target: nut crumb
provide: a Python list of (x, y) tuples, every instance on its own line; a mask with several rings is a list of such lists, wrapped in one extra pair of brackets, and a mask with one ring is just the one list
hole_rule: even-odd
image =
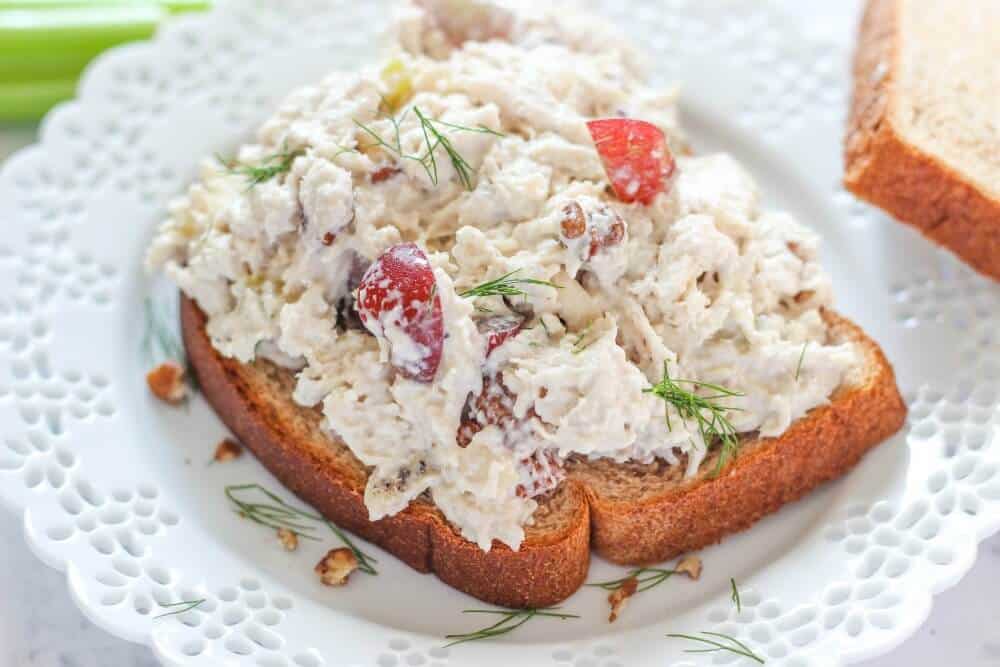
[(580, 204), (575, 201), (571, 201), (564, 206), (561, 213), (560, 228), (563, 236), (568, 239), (575, 239), (580, 237), (587, 231), (587, 222), (585, 214)]
[(213, 457), (215, 462), (226, 462), (231, 461), (241, 456), (243, 449), (241, 445), (231, 438), (224, 438), (217, 446)]
[(611, 606), (609, 618), (609, 622), (612, 623), (616, 620), (623, 609), (628, 599), (637, 592), (638, 584), (638, 577), (632, 576), (623, 582), (621, 586), (610, 594), (608, 599)]
[(159, 399), (171, 405), (177, 405), (183, 402), (187, 397), (187, 387), (184, 381), (185, 371), (181, 365), (174, 361), (166, 361), (148, 373), (146, 378), (150, 391)]
[(319, 576), (322, 583), (327, 586), (341, 586), (346, 584), (351, 573), (357, 569), (359, 564), (355, 555), (349, 548), (342, 547), (329, 551), (325, 557), (317, 563), (314, 569)]
[(380, 183), (388, 180), (403, 172), (400, 168), (391, 165), (381, 167), (371, 174), (370, 180), (374, 184)]
[(814, 290), (805, 290), (799, 292), (794, 295), (793, 299), (796, 304), (801, 305), (811, 300), (815, 297), (816, 293)]
[(688, 555), (681, 560), (675, 569), (677, 573), (685, 574), (691, 579), (697, 581), (700, 577), (703, 565), (701, 559), (694, 555)]
[(298, 537), (296, 533), (286, 528), (280, 528), (277, 532), (278, 539), (286, 551), (295, 551), (298, 547)]

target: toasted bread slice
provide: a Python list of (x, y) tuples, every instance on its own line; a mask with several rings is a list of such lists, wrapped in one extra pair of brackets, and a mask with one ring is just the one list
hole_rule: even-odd
[(902, 427), (906, 410), (896, 387), (893, 370), (877, 345), (855, 325), (835, 315), (828, 315), (833, 340), (855, 340), (864, 353), (864, 367), (834, 396), (830, 404), (812, 411), (779, 438), (746, 441), (739, 457), (716, 478), (714, 457), (706, 461), (695, 479), (684, 479), (682, 466), (618, 464), (577, 460), (568, 465), (569, 478), (541, 501), (518, 552), (496, 541), (489, 553), (461, 537), (429, 500), (421, 497), (398, 515), (371, 522), (363, 500), (368, 471), (345, 445), (322, 432), (320, 410), (301, 407), (293, 401), (294, 375), (264, 360), (247, 366), (218, 354), (205, 332), (205, 315), (185, 296), (181, 305), (183, 339), (203, 393), (223, 421), (282, 483), (334, 522), (389, 551), (419, 572), (433, 572), (447, 584), (489, 603), (512, 607), (544, 607), (565, 599), (582, 585), (588, 571), (591, 543), (599, 554), (621, 564), (648, 564), (712, 544), (808, 492), (822, 482), (843, 475), (869, 449)]
[(996, 92), (1000, 85), (1000, 41), (996, 37), (996, 26), (1000, 24), (1000, 4), (993, 0), (869, 0), (862, 23), (854, 66), (854, 94), (845, 149), (845, 185), (852, 192), (920, 230), (925, 236), (948, 248), (981, 273), (1000, 279), (1000, 124), (1000, 102)]
[(589, 567), (590, 514), (582, 486), (574, 483), (565, 484), (542, 500), (520, 550), (516, 552), (497, 542), (489, 553), (463, 538), (428, 500), (421, 497), (397, 515), (371, 522), (363, 498), (369, 471), (342, 442), (331, 438), (321, 429), (322, 412), (298, 405), (291, 399), (296, 380), (290, 372), (262, 359), (248, 366), (218, 354), (205, 331), (206, 318), (194, 302), (184, 297), (181, 306), (182, 333), (190, 363), (197, 374), (200, 390), (229, 428), (285, 486), (335, 523), (384, 548), (419, 572), (433, 572), (448, 584), (485, 601), (509, 607), (545, 607), (568, 597), (582, 585)]
[(853, 467), (868, 450), (902, 428), (907, 409), (898, 391), (892, 367), (877, 344), (855, 324), (833, 313), (825, 313), (831, 342), (855, 341), (865, 361), (824, 406), (813, 409), (778, 438), (748, 439), (741, 445), (739, 457), (716, 476), (718, 452), (706, 457), (695, 478), (684, 479), (685, 464), (671, 466), (661, 462), (647, 465), (575, 460), (569, 467), (571, 478), (585, 485), (590, 506), (592, 543), (598, 554), (620, 564), (650, 564), (715, 543), (729, 534), (747, 528), (762, 517), (799, 498), (823, 482), (840, 477)]

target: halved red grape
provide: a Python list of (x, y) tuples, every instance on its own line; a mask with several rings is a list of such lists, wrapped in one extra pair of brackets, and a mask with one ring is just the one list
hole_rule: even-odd
[(639, 120), (624, 118), (614, 118), (589, 121), (587, 125), (615, 193), (619, 200), (628, 203), (638, 202), (647, 206), (662, 192), (666, 191), (669, 180), (675, 169), (675, 162), (662, 131), (653, 124)]
[(363, 325), (377, 337), (388, 342), (391, 363), (405, 377), (422, 382), (432, 382), (441, 360), (444, 338), (444, 326), (441, 302), (432, 268), (424, 252), (415, 243), (402, 243), (390, 248), (372, 263), (362, 278), (357, 295), (357, 309)]
[(478, 320), (477, 325), (478, 331), (485, 336), (487, 341), (486, 352), (487, 356), (511, 337), (515, 336), (522, 330), (525, 320), (521, 317), (502, 315), (498, 315)]

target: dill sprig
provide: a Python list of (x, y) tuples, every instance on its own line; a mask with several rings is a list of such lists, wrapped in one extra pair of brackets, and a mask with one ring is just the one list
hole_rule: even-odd
[(165, 612), (153, 617), (154, 620), (170, 616), (182, 614), (195, 609), (207, 601), (204, 599), (197, 599), (199, 600), (182, 601), (174, 603), (160, 604), (160, 607), (167, 609), (178, 608), (172, 611)]
[(643, 567), (633, 570), (623, 577), (618, 579), (601, 582), (589, 583), (585, 586), (602, 588), (603, 590), (612, 591), (620, 589), (629, 581), (635, 577), (638, 583), (635, 593), (643, 592), (661, 584), (678, 572), (672, 569), (652, 568)]
[[(372, 564), (377, 562), (375, 558), (361, 551), (345, 532), (322, 516), (294, 507), (260, 485), (254, 484), (232, 485), (225, 487), (225, 495), (235, 507), (238, 515), (259, 524), (275, 529), (285, 529), (302, 538), (317, 541), (321, 540), (313, 533), (319, 526), (307, 522), (312, 522), (327, 526), (354, 554), (358, 561), (360, 570), (374, 576), (378, 573)], [(241, 498), (240, 494), (246, 495), (254, 493), (264, 496), (265, 501)]]
[(798, 361), (795, 374), (795, 380), (798, 381), (800, 376), (807, 347), (809, 345), (807, 340), (803, 345)]
[(242, 165), (232, 159), (228, 160), (216, 154), (216, 159), (223, 165), (230, 174), (243, 175), (247, 180), (248, 184), (247, 189), (251, 189), (257, 185), (267, 181), (282, 173), (286, 173), (290, 170), (295, 159), (303, 155), (304, 151), (300, 149), (289, 151), (286, 146), (276, 153), (265, 157), (259, 165)]
[[(706, 647), (697, 649), (688, 649), (684, 652), (694, 654), (727, 652), (754, 660), (760, 664), (765, 664), (765, 660), (753, 652), (748, 646), (732, 636), (720, 633), (707, 631), (701, 631), (699, 635), (675, 634), (668, 634), (667, 637), (681, 639), (696, 643)], [(731, 599), (736, 608), (738, 613), (741, 612), (741, 601), (735, 579), (731, 578)]]
[(686, 649), (684, 653), (708, 653), (727, 652), (754, 660), (760, 664), (765, 664), (765, 660), (757, 655), (746, 645), (733, 637), (724, 634), (706, 631), (701, 631), (700, 636), (683, 634), (666, 634), (670, 638), (683, 639), (706, 646), (706, 648), (694, 649)]
[(559, 285), (546, 281), (528, 278), (513, 278), (515, 274), (519, 273), (521, 269), (516, 270), (498, 278), (481, 284), (464, 291), (458, 295), (464, 298), (478, 298), (494, 296), (527, 296), (526, 292), (517, 285), (538, 285), (561, 289)]
[(151, 366), (166, 360), (172, 360), (185, 369), (184, 378), (192, 391), (198, 391), (197, 377), (187, 357), (185, 349), (175, 325), (176, 317), (168, 307), (155, 303), (151, 297), (147, 297), (144, 302), (144, 332), (141, 344), (142, 353), (146, 363)]
[[(422, 113), (418, 107), (414, 107), (414, 112), (420, 121), (422, 130), (427, 144), (430, 148), (428, 154), (433, 162), (434, 158), (434, 149), (438, 146), (443, 148), (451, 161), (460, 181), (467, 190), (473, 190), (472, 174), (476, 171), (455, 148), (450, 139), (439, 131), (431, 120)], [(467, 131), (469, 129), (454, 125), (446, 125), (454, 130)], [(432, 147), (431, 136), (436, 140)], [(436, 163), (434, 163), (435, 175), (436, 177)]]
[[(654, 386), (644, 389), (644, 393), (650, 393), (663, 399), (666, 404), (665, 416), (668, 429), (672, 430), (669, 408), (672, 404), (681, 418), (686, 421), (695, 421), (703, 441), (707, 447), (716, 440), (721, 443), (721, 450), (715, 474), (720, 474), (727, 462), (737, 455), (739, 447), (739, 437), (735, 427), (726, 415), (727, 411), (739, 411), (741, 409), (718, 403), (727, 398), (740, 397), (744, 394), (717, 385), (693, 380), (673, 379), (669, 376), (668, 364), (664, 362), (664, 378)], [(707, 395), (697, 395), (696, 390), (705, 390), (712, 392)], [(692, 390), (685, 389), (682, 384), (689, 385)]]
[(174, 320), (164, 308), (154, 302), (151, 297), (147, 297), (144, 302), (145, 324), (145, 329), (142, 341), (142, 348), (148, 362), (154, 362), (158, 356), (176, 361), (182, 365), (186, 365), (186, 357), (183, 345), (173, 325)]
[(572, 348), (572, 354), (580, 354), (594, 343), (597, 339), (597, 336), (588, 341), (586, 339), (591, 329), (593, 324), (591, 323), (580, 332), (573, 341)]
[(499, 610), (470, 609), (462, 612), (468, 614), (490, 614), (503, 617), (497, 623), (473, 632), (462, 634), (449, 634), (444, 638), (451, 640), (444, 648), (467, 642), (487, 639), (503, 635), (513, 631), (535, 617), (545, 617), (558, 618), (563, 620), (579, 618), (579, 615), (556, 612), (560, 607), (549, 607), (541, 609)]
[(439, 147), (444, 150), (463, 186), (470, 191), (474, 189), (473, 176), (476, 171), (455, 148), (448, 135), (457, 132), (468, 132), (489, 134), (500, 137), (505, 135), (484, 126), (470, 127), (450, 123), (427, 116), (415, 105), (412, 110), (418, 119), (425, 144), (425, 152), (417, 155), (406, 153), (401, 146), (400, 127), (412, 108), (407, 108), (398, 118), (390, 116), (389, 120), (393, 126), (393, 137), (388, 141), (368, 126), (355, 119), (354, 123), (367, 134), (381, 147), (403, 159), (415, 161), (422, 166), (432, 184), (438, 186), (439, 176), (436, 152)]

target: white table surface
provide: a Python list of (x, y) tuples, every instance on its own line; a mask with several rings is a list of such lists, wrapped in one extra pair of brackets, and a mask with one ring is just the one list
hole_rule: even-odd
[[(0, 667), (156, 667), (158, 663), (147, 648), (112, 637), (88, 622), (71, 602), (61, 574), (44, 566), (30, 553), (22, 537), (20, 518), (0, 510), (0, 609)], [(977, 563), (959, 585), (937, 597), (931, 617), (912, 639), (885, 657), (866, 663), (865, 667), (995, 667), (1000, 664), (1000, 544), (1000, 534), (982, 545)], [(803, 21), (803, 29), (847, 44), (852, 38), (861, 0), (776, 0)], [(35, 138), (35, 127), (0, 127), (0, 160)]]

